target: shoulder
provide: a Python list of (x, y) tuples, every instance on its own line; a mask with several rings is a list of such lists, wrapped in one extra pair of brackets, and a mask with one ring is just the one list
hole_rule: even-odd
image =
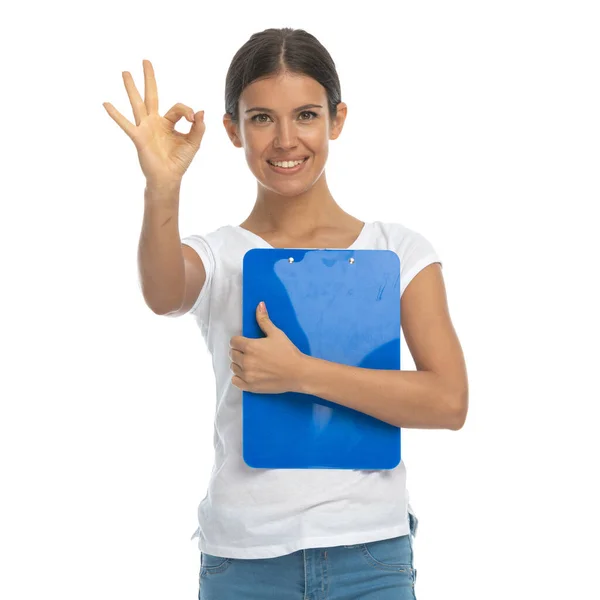
[(181, 242), (192, 247), (204, 258), (205, 256), (210, 258), (210, 261), (214, 263), (217, 255), (224, 249), (228, 248), (234, 232), (231, 225), (222, 226), (215, 230), (207, 232), (190, 234), (181, 238)]
[(379, 241), (378, 247), (386, 247), (397, 252), (401, 261), (404, 261), (412, 264), (416, 261), (429, 257), (439, 258), (439, 254), (434, 245), (426, 235), (416, 229), (399, 222), (389, 222), (375, 221), (373, 224), (375, 236)]
[(372, 225), (379, 236), (388, 241), (389, 246), (393, 247), (399, 251), (404, 251), (416, 245), (423, 245), (430, 244), (429, 239), (421, 232), (400, 222), (393, 222), (375, 221)]
[(200, 233), (194, 233), (182, 238), (182, 240), (188, 240), (192, 241), (199, 240), (213, 246), (218, 245), (222, 239), (223, 240), (231, 236), (232, 226), (226, 225), (211, 231)]
[(402, 294), (409, 284), (419, 272), (432, 263), (438, 263), (442, 267), (442, 261), (439, 253), (433, 243), (421, 232), (400, 222), (387, 222), (377, 221), (373, 223), (376, 237), (380, 240), (378, 247), (393, 250), (398, 255), (400, 262), (400, 282)]

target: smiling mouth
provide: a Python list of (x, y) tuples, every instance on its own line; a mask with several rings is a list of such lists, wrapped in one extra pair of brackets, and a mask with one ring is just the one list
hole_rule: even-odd
[[(309, 157), (305, 157), (302, 161), (303, 162), (298, 164), (293, 167), (286, 167), (291, 169), (296, 167), (299, 166), (307, 161)], [(279, 167), (269, 160), (267, 158), (267, 162), (272, 166), (279, 168), (287, 168), (285, 167)], [(297, 162), (295, 161), (276, 161), (279, 162)]]
[(295, 175), (300, 173), (305, 168), (306, 164), (310, 157), (306, 157), (302, 162), (292, 167), (279, 167), (273, 164), (268, 160), (266, 161), (270, 168), (272, 172), (278, 175), (282, 175), (283, 177)]

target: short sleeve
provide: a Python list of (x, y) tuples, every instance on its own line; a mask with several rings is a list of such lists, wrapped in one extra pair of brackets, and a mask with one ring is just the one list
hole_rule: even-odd
[(205, 236), (195, 234), (182, 238), (181, 243), (189, 246), (195, 250), (202, 260), (206, 274), (206, 279), (198, 297), (190, 310), (185, 314), (190, 314), (199, 318), (204, 323), (208, 322), (210, 306), (209, 298), (212, 285), (213, 274), (215, 269), (215, 259), (211, 248)]
[(401, 288), (401, 295), (415, 276), (423, 269), (430, 264), (438, 262), (443, 269), (441, 259), (431, 242), (423, 235), (416, 231), (405, 228), (405, 237), (400, 254), (401, 272), (400, 280)]

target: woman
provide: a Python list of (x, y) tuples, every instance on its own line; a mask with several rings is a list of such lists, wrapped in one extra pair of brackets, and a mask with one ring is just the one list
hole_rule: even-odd
[[(214, 360), (217, 395), (215, 426), (215, 463), (208, 492), (199, 507), (199, 547), (201, 551), (200, 594), (201, 600), (260, 599), (414, 599), (413, 541), (418, 521), (409, 505), (404, 462), (392, 470), (252, 469), (242, 459), (241, 418), (241, 390), (271, 393), (299, 390), (354, 408), (400, 427), (461, 429), (467, 412), (467, 378), (462, 352), (448, 313), (439, 257), (424, 236), (398, 223), (364, 222), (341, 209), (328, 188), (324, 171), (330, 142), (340, 136), (347, 113), (333, 59), (317, 39), (303, 30), (269, 29), (251, 36), (233, 58), (226, 79), (224, 127), (233, 144), (244, 151), (247, 164), (258, 182), (254, 209), (243, 223), (180, 239), (177, 220), (181, 180), (200, 145), (204, 131), (203, 113), (179, 103), (160, 118), (156, 83), (150, 62), (144, 60), (145, 100), (141, 98), (128, 72), (123, 74), (136, 122), (135, 127), (107, 102), (106, 110), (135, 143), (146, 179), (144, 223), (139, 248), (140, 277), (145, 300), (155, 313), (169, 316), (194, 315)], [(241, 269), (243, 254), (252, 248), (363, 248), (395, 250), (401, 259), (401, 326), (418, 371), (365, 370), (315, 359), (302, 354), (258, 306), (256, 316), (266, 336), (259, 342), (241, 336)], [(193, 123), (188, 135), (175, 131), (173, 125), (184, 115)]]

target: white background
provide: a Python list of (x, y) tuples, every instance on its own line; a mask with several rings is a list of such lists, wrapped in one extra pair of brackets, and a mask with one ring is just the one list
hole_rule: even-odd
[[(271, 27), (305, 28), (328, 48), (337, 66), (349, 114), (341, 138), (331, 143), (327, 174), (331, 191), (343, 209), (362, 220), (399, 222), (426, 235), (442, 257), (451, 316), (465, 354), (470, 382), (470, 410), (463, 430), (403, 430), (403, 451), (412, 506), (420, 520), (415, 546), (418, 599), (598, 598), (598, 421), (598, 225), (600, 137), (599, 22), (596, 2), (519, 0), (340, 3), (145, 2), (13, 3), (1, 24), (2, 208), (0, 240), (2, 261), (0, 467), (0, 597), (8, 599), (197, 599), (198, 589), (197, 506), (205, 494), (213, 459), (214, 380), (211, 359), (193, 319), (157, 317), (145, 305), (138, 280), (137, 255), (145, 182), (133, 143), (101, 106), (108, 101), (134, 122), (121, 74), (129, 70), (143, 94), (142, 59), (151, 59), (157, 76), (161, 115), (178, 101), (207, 113), (205, 139), (181, 186), (180, 236), (243, 222), (253, 207), (257, 186), (242, 153), (228, 140), (223, 126), (225, 73), (234, 54), (252, 33)], [(414, 369), (403, 340), (403, 368)], [(188, 132), (190, 124), (182, 119), (176, 129)]]

